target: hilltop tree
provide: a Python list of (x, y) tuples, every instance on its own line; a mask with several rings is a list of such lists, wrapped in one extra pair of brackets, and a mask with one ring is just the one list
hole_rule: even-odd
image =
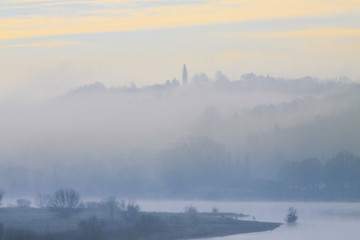
[(217, 71), (215, 74), (215, 82), (217, 86), (219, 86), (227, 84), (230, 82), (229, 78), (220, 71)]
[(79, 211), (80, 209), (81, 204), (80, 199), (80, 194), (76, 191), (72, 189), (58, 189), (53, 195), (49, 202), (49, 209), (56, 214), (61, 217), (65, 218)]

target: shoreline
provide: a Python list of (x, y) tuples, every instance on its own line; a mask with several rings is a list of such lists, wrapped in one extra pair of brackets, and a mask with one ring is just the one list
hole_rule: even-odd
[(70, 240), (86, 239), (81, 237), (84, 232), (80, 223), (88, 224), (92, 230), (98, 228), (98, 231), (108, 240), (131, 239), (155, 239), (159, 240), (176, 239), (198, 239), (212, 237), (219, 237), (247, 233), (261, 232), (274, 230), (282, 225), (281, 223), (252, 221), (241, 219), (249, 215), (233, 213), (201, 213), (196, 211), (190, 212), (175, 213), (161, 212), (138, 212), (130, 213), (125, 211), (116, 213), (115, 217), (111, 220), (104, 209), (82, 209), (82, 211), (67, 218), (60, 218), (55, 216), (45, 208), (41, 209), (31, 208), (0, 208), (0, 221), (4, 226), (5, 229), (14, 229), (17, 231), (31, 231), (40, 237), (35, 239), (44, 239), (44, 236), (50, 234), (57, 240), (65, 239)]

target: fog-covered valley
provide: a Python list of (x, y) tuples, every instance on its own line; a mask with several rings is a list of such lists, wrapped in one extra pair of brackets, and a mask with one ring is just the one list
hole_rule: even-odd
[[(204, 74), (195, 74), (187, 84), (174, 79), (163, 83), (138, 88), (135, 84), (116, 88), (107, 88), (100, 81), (71, 90), (67, 93), (40, 104), (1, 104), (0, 187), (9, 196), (34, 196), (40, 193), (51, 193), (59, 187), (73, 187), (89, 198), (112, 194), (142, 198), (204, 198), (208, 199), (247, 198), (285, 199), (295, 197), (293, 191), (307, 191), (301, 198), (312, 199), (331, 199), (332, 193), (315, 194), (309, 190), (328, 189), (324, 169), (316, 175), (316, 187), (294, 185), (285, 187), (290, 179), (283, 178), (284, 167), (312, 158), (315, 165), (325, 169), (335, 158), (350, 159), (355, 168), (359, 168), (360, 142), (360, 85), (347, 79), (319, 80), (309, 77), (298, 79), (285, 79), (244, 74), (239, 80), (229, 80), (222, 72), (217, 72), (213, 79)], [(360, 187), (359, 173), (355, 173), (350, 192)], [(359, 199), (358, 194), (345, 195), (344, 199)], [(332, 172), (331, 174), (348, 174), (346, 169), (341, 173)], [(335, 191), (346, 191), (341, 188)]]

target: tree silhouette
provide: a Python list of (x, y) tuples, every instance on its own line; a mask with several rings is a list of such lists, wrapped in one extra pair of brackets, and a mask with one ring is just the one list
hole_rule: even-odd
[(72, 189), (58, 189), (53, 195), (49, 202), (49, 209), (60, 217), (64, 217), (65, 218), (77, 212), (80, 210), (80, 204), (81, 206), (80, 198), (80, 194), (76, 191)]
[(113, 220), (114, 216), (114, 213), (119, 209), (123, 210), (125, 208), (124, 206), (124, 202), (122, 202), (120, 203), (114, 196), (110, 196), (105, 200), (103, 202), (103, 206), (104, 208), (109, 214), (110, 219)]
[(286, 217), (285, 221), (288, 223), (294, 223), (296, 222), (298, 218), (296, 209), (293, 207), (289, 207), (287, 216)]

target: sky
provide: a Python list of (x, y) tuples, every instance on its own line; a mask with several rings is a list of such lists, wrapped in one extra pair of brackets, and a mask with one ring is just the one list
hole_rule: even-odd
[(232, 80), (238, 80), (242, 74), (250, 72), (278, 77), (296, 78), (308, 75), (322, 79), (335, 78), (346, 76), (355, 81), (360, 81), (359, 57), (360, 53), (360, 1), (356, 0), (204, 0), (145, 0), (141, 1), (119, 0), (0, 0), (0, 100), (5, 101), (35, 101), (54, 98), (80, 86), (98, 81), (109, 87), (128, 85), (133, 82), (138, 86), (150, 85), (181, 77), (182, 65), (187, 64), (190, 77), (196, 73), (204, 72), (211, 76), (220, 69)]
[[(80, 178), (83, 189), (92, 188), (87, 179), (108, 174), (97, 167), (102, 166), (115, 176), (123, 176), (125, 180), (140, 168), (147, 172), (147, 166), (154, 169), (151, 175), (171, 172), (172, 166), (180, 165), (187, 146), (192, 146), (195, 155), (209, 149), (204, 158), (215, 156), (226, 165), (228, 161), (251, 163), (253, 176), (275, 177), (282, 161), (298, 161), (312, 156), (326, 162), (342, 150), (359, 155), (360, 130), (358, 126), (360, 119), (360, 0), (144, 0), (140, 1), (118, 0), (0, 0), (0, 172), (0, 188), (10, 194), (21, 175), (36, 193), (39, 185), (48, 191)], [(178, 87), (176, 77), (180, 83), (184, 63), (189, 71), (189, 85)], [(215, 76), (222, 76), (218, 71), (227, 76), (215, 82)], [(27, 189), (26, 185), (18, 187), (19, 192)], [(192, 151), (183, 159), (192, 159)], [(81, 166), (89, 166), (79, 175)], [(212, 149), (218, 149), (220, 154), (213, 154)], [(72, 166), (74, 171), (70, 173), (66, 170)], [(349, 78), (355, 82), (343, 81)]]

